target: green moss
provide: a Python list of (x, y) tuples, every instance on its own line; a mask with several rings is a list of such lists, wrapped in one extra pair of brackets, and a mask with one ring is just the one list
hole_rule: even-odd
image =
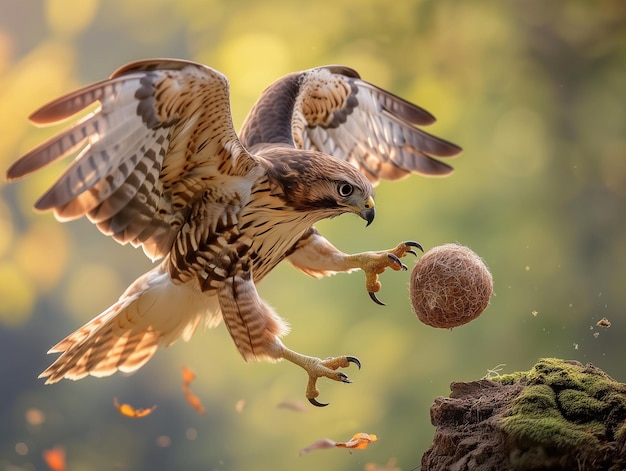
[(489, 379), (496, 382), (500, 383), (504, 385), (510, 385), (521, 381), (526, 378), (528, 372), (515, 372), (513, 373), (507, 374), (491, 377)]
[(562, 414), (557, 399), (557, 393), (547, 384), (535, 384), (526, 388), (516, 399), (501, 421), (502, 428), (509, 436), (513, 437), (515, 442), (524, 446), (531, 446), (535, 444), (540, 444), (545, 448), (555, 448), (559, 449), (577, 447), (584, 443), (590, 444), (598, 440), (589, 433), (590, 429), (598, 430), (597, 424), (586, 424), (582, 426), (571, 422)]
[(581, 421), (592, 420), (605, 413), (611, 404), (593, 397), (589, 395), (586, 391), (582, 391), (573, 389), (566, 389), (558, 393), (558, 402), (565, 418)]
[(500, 422), (500, 426), (518, 448), (529, 449), (539, 445), (545, 450), (553, 449), (564, 450), (587, 445), (596, 446), (607, 437), (615, 436), (626, 437), (626, 386), (617, 382), (600, 370), (588, 365), (556, 359), (542, 359), (529, 371), (498, 377), (493, 380), (506, 384), (512, 384), (518, 381), (527, 383), (520, 394), (516, 397)]
[(573, 427), (566, 423), (559, 417), (555, 415), (547, 416), (526, 417), (518, 415), (504, 418), (501, 423), (505, 431), (511, 436), (515, 438), (518, 447), (525, 448), (529, 448), (535, 445), (539, 445), (546, 450), (551, 448), (564, 450), (585, 445), (590, 445), (597, 444), (598, 440), (588, 430), (578, 427)]
[(626, 421), (625, 421), (616, 429), (615, 434), (615, 438), (618, 442), (622, 443), (626, 442)]
[(602, 371), (590, 365), (583, 365), (578, 362), (551, 358), (546, 359), (541, 359), (527, 374), (531, 383), (533, 382), (550, 385), (554, 390), (563, 389), (572, 389), (586, 392), (589, 396), (598, 398), (617, 393), (626, 399), (626, 385), (618, 382)]
[(536, 385), (532, 386), (528, 386), (524, 391), (514, 402), (512, 406), (509, 410), (510, 415), (522, 415), (531, 416), (552, 415), (557, 410), (556, 395), (553, 389), (546, 385)]

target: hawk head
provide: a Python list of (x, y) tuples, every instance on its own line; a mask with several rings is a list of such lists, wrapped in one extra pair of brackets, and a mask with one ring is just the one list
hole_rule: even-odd
[(374, 190), (369, 180), (354, 167), (346, 162), (320, 152), (307, 150), (298, 150), (286, 148), (275, 148), (262, 157), (269, 162), (268, 177), (280, 190), (280, 197), (290, 209), (300, 212), (308, 212), (318, 220), (335, 217), (341, 214), (352, 212), (366, 220), (368, 225), (373, 221), (375, 214), (373, 194)]

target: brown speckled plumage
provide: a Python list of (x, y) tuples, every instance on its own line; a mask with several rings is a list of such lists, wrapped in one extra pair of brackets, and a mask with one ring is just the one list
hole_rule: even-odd
[[(106, 376), (118, 370), (129, 372), (141, 367), (160, 346), (168, 346), (181, 336), (187, 340), (199, 325), (215, 326), (223, 319), (238, 349), (246, 360), (285, 358), (305, 368), (310, 374), (344, 381), (344, 374), (333, 371), (347, 362), (323, 363), (290, 351), (278, 339), (288, 332), (285, 323), (258, 295), (255, 284), (285, 258), (313, 277), (362, 267), (367, 273), (393, 266), (386, 252), (349, 256), (337, 250), (312, 227), (317, 221), (352, 211), (371, 222), (373, 215), (373, 184), (380, 178), (396, 179), (412, 172), (437, 175), (448, 174), (451, 168), (431, 156), (454, 156), (460, 148), (420, 131), (414, 124), (428, 124), (434, 120), (427, 112), (366, 82), (353, 69), (337, 66), (316, 68), (284, 77), (266, 89), (246, 120), (240, 138), (235, 133), (230, 115), (228, 82), (222, 74), (203, 65), (181, 60), (159, 59), (131, 63), (116, 71), (111, 77), (53, 101), (30, 116), (36, 124), (54, 124), (99, 101), (100, 107), (19, 159), (6, 173), (9, 180), (26, 176), (53, 161), (78, 151), (79, 155), (55, 184), (36, 202), (36, 209), (51, 210), (61, 222), (86, 216), (103, 233), (121, 243), (141, 246), (148, 257), (160, 263), (133, 283), (115, 304), (49, 350), (62, 355), (42, 374), (50, 384), (64, 378), (79, 379), (87, 375)], [(315, 399), (314, 385), (309, 385), (306, 396)]]

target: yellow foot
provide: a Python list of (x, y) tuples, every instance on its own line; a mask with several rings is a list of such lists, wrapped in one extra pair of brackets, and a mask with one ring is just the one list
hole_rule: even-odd
[(402, 270), (404, 271), (408, 269), (406, 265), (402, 263), (401, 258), (408, 254), (417, 255), (413, 249), (416, 248), (423, 252), (423, 248), (419, 243), (412, 241), (407, 241), (400, 244), (392, 250), (376, 252), (366, 252), (352, 256), (357, 258), (359, 267), (366, 273), (366, 288), (372, 300), (379, 305), (386, 305), (375, 295), (381, 288), (381, 284), (377, 277), (386, 269), (390, 268), (396, 271)]
[(343, 356), (328, 358), (324, 360), (314, 357), (303, 355), (287, 348), (278, 340), (275, 345), (279, 348), (277, 352), (279, 358), (283, 358), (303, 368), (307, 373), (309, 377), (306, 390), (306, 396), (310, 403), (321, 408), (329, 404), (320, 402), (316, 399), (319, 395), (319, 391), (316, 386), (316, 383), (319, 378), (324, 377), (345, 383), (350, 383), (352, 382), (345, 373), (335, 370), (347, 367), (353, 362), (360, 370), (361, 366), (360, 362), (356, 357), (350, 356)]
[(307, 371), (309, 378), (306, 390), (306, 397), (312, 405), (319, 407), (325, 407), (329, 403), (321, 403), (316, 399), (319, 395), (319, 391), (316, 386), (317, 378), (324, 377), (345, 383), (350, 383), (352, 382), (345, 373), (336, 371), (339, 368), (347, 367), (352, 363), (356, 364), (360, 370), (361, 364), (357, 357), (347, 356), (341, 356), (339, 357), (329, 358), (325, 360), (315, 359), (316, 360)]

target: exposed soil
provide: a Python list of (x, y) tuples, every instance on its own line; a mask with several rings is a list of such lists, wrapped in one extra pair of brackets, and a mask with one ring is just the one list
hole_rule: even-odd
[(542, 359), (529, 371), (478, 381), (452, 383), (450, 397), (437, 397), (431, 409), (431, 420), (436, 429), (433, 445), (422, 456), (422, 471), (591, 470), (626, 471), (626, 385), (617, 382), (595, 366), (554, 359)]

